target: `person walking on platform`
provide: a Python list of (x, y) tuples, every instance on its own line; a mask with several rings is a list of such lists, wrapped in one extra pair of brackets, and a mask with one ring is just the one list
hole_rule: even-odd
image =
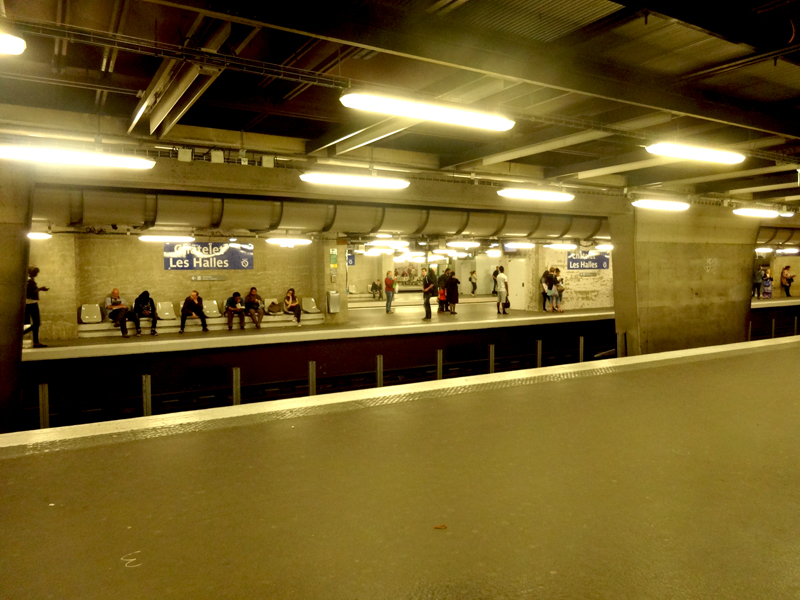
[(496, 267), (492, 274), (493, 284), (492, 296), (493, 295), (497, 295), (498, 293), (497, 288), (498, 286), (497, 277), (500, 272), (499, 267), (500, 266)]
[(392, 308), (392, 302), (394, 297), (396, 281), (392, 271), (387, 271), (386, 276), (384, 282), (385, 287), (386, 303), (386, 310), (387, 314), (395, 312)]
[(759, 266), (754, 273), (753, 280), (752, 297), (760, 299), (762, 296), (762, 287), (764, 275), (763, 269)]
[(300, 319), (301, 321), (301, 308), (297, 299), (294, 288), (289, 288), (284, 299), (284, 313), (293, 314), (298, 327), (301, 327)]
[(497, 286), (497, 313), (501, 315), (501, 307), (502, 309), (502, 314), (507, 314), (505, 303), (508, 297), (508, 277), (505, 275), (503, 266), (498, 266), (498, 274), (496, 278)]
[(425, 316), (422, 320), (430, 320), (432, 319), (430, 300), (436, 293), (437, 282), (432, 272), (430, 274), (427, 268), (422, 268), (421, 271), (422, 280), (423, 302), (425, 310)]
[(124, 299), (120, 297), (119, 289), (113, 288), (110, 296), (105, 299), (105, 308), (107, 312), (108, 318), (114, 322), (114, 327), (119, 327), (123, 338), (129, 338), (126, 322), (128, 319), (128, 306)]
[(456, 306), (459, 301), (459, 287), (460, 281), (456, 278), (455, 273), (453, 273), (448, 279), (446, 285), (446, 296), (451, 315), (456, 315)]
[(43, 291), (49, 291), (49, 287), (38, 287), (35, 281), (35, 277), (39, 274), (40, 270), (36, 266), (31, 266), (28, 270), (29, 277), (27, 282), (25, 311), (24, 322), (31, 324), (34, 348), (43, 348), (48, 346), (40, 343), (39, 338), (40, 320), (39, 301), (39, 293)]
[(245, 312), (250, 315), (251, 318), (257, 329), (261, 329), (261, 323), (265, 314), (264, 307), (264, 302), (262, 297), (258, 295), (256, 287), (252, 287), (249, 293), (244, 300)]
[(791, 297), (790, 289), (793, 282), (794, 276), (790, 272), (790, 265), (786, 265), (783, 269), (781, 273), (781, 283), (786, 297)]
[(132, 319), (135, 324), (137, 337), (141, 336), (141, 319), (146, 318), (151, 319), (151, 335), (157, 335), (156, 327), (158, 318), (155, 304), (150, 296), (148, 291), (143, 291), (136, 299), (134, 303), (133, 309), (130, 314)]
[(240, 329), (245, 330), (245, 311), (240, 292), (235, 292), (231, 297), (227, 299), (225, 307), (225, 312), (227, 319), (228, 331), (232, 330), (232, 327), (234, 316), (238, 316), (239, 319)]
[(472, 287), (471, 294), (472, 297), (475, 297), (476, 293), (477, 285), (477, 278), (476, 271), (473, 270), (470, 274), (469, 278), (469, 282), (470, 282)]
[(187, 318), (200, 318), (203, 332), (208, 332), (206, 317), (204, 313), (202, 296), (200, 298), (198, 291), (193, 290), (184, 302), (181, 311), (181, 325), (179, 333), (184, 333)]

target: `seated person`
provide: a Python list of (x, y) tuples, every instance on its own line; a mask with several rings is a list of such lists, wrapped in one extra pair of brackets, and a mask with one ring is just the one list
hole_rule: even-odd
[(151, 318), (151, 335), (157, 335), (156, 326), (158, 318), (155, 304), (150, 296), (148, 291), (144, 291), (135, 299), (133, 310), (128, 314), (134, 322), (136, 327), (136, 337), (141, 336), (141, 318)]
[(372, 293), (374, 299), (383, 299), (383, 287), (381, 283), (380, 279), (378, 279), (372, 283), (370, 289)]
[(245, 297), (244, 302), (245, 312), (250, 315), (257, 329), (261, 329), (261, 323), (265, 313), (264, 301), (262, 297), (258, 295), (256, 287), (252, 287), (248, 295)]
[(238, 315), (240, 325), (240, 329), (245, 329), (245, 311), (240, 292), (234, 292), (232, 296), (227, 299), (225, 307), (225, 314), (227, 318), (228, 330), (232, 330), (232, 324), (235, 315)]
[(294, 314), (297, 325), (299, 328), (301, 325), (300, 321), (301, 317), (301, 310), (298, 299), (295, 294), (295, 290), (292, 288), (288, 289), (284, 301), (284, 312), (288, 314)]
[(129, 337), (127, 330), (126, 322), (128, 318), (128, 309), (127, 304), (124, 299), (120, 297), (118, 288), (114, 288), (110, 296), (105, 299), (105, 307), (108, 318), (114, 322), (114, 327), (120, 327), (123, 339)]
[(192, 318), (200, 318), (203, 332), (208, 332), (206, 317), (203, 311), (203, 301), (198, 292), (195, 289), (184, 301), (181, 311), (181, 325), (179, 333), (184, 333), (185, 325), (187, 318), (191, 315)]

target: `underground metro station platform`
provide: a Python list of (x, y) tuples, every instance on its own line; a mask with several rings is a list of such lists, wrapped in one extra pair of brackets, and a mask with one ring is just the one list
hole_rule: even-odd
[(463, 378), (4, 435), (0, 438), (0, 521), (5, 537), (0, 549), (0, 575), (7, 598), (516, 598), (789, 598), (800, 588), (796, 526), (800, 497), (797, 449), (800, 419), (797, 395), (765, 388), (764, 380), (793, 374), (800, 359), (800, 337), (788, 338)]

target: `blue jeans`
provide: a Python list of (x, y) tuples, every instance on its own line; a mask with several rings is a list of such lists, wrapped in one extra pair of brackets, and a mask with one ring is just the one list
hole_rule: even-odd
[(386, 297), (386, 311), (388, 314), (391, 310), (391, 307), (395, 291), (385, 291)]

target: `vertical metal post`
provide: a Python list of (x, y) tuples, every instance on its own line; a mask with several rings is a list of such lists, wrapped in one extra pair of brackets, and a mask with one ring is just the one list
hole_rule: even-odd
[(536, 368), (541, 368), (542, 364), (542, 340), (537, 340), (536, 364)]
[(49, 391), (48, 384), (44, 383), (39, 385), (39, 404), (40, 428), (42, 429), (49, 428)]
[(627, 356), (627, 345), (626, 332), (617, 333), (617, 357), (623, 357)]
[(579, 362), (584, 362), (584, 337), (580, 335), (579, 342)]
[(376, 387), (383, 387), (384, 383), (383, 376), (383, 355), (377, 355), (376, 368)]
[(443, 350), (438, 348), (437, 353), (437, 360), (436, 379), (439, 380), (443, 379)]
[(316, 361), (309, 361), (308, 369), (309, 391), (309, 396), (313, 396), (316, 395)]
[(795, 316), (794, 321), (794, 335), (796, 336), (798, 332), (798, 318), (799, 317)]
[(238, 367), (232, 367), (232, 405), (241, 405), (241, 369)]
[(748, 330), (747, 341), (751, 341), (752, 339), (752, 321), (749, 321), (748, 324)]
[(771, 336), (774, 340), (775, 336), (775, 331), (776, 321), (774, 317), (772, 320), (771, 335)]
[(143, 409), (144, 416), (152, 416), (152, 400), (151, 379), (150, 375), (144, 374), (146, 375), (142, 375), (142, 387)]
[(489, 373), (491, 374), (495, 372), (495, 345), (490, 343), (489, 348)]

